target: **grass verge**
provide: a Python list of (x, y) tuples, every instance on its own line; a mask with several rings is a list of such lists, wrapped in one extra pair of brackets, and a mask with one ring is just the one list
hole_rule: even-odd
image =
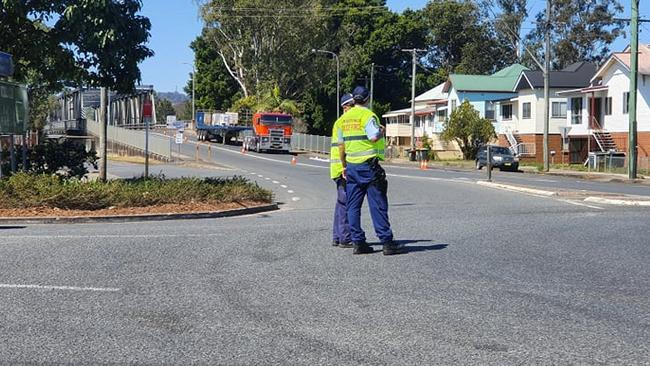
[(162, 176), (145, 179), (113, 180), (105, 183), (97, 181), (85, 182), (74, 179), (63, 179), (57, 176), (47, 175), (33, 175), (20, 173), (0, 182), (0, 209), (27, 208), (43, 207), (70, 210), (99, 210), (109, 208), (147, 207), (169, 204), (206, 203), (218, 204), (251, 201), (270, 203), (273, 198), (273, 193), (241, 177), (223, 178), (186, 178), (168, 179)]

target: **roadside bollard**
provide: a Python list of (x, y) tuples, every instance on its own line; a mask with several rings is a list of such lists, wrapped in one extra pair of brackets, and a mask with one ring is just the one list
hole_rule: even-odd
[(199, 162), (199, 154), (200, 144), (198, 143), (197, 142), (196, 147), (195, 158), (196, 162)]
[(212, 162), (212, 150), (211, 145), (208, 145), (208, 162)]
[(486, 152), (487, 150), (487, 181), (490, 182), (492, 181), (492, 171), (491, 152), (491, 147), (488, 143), (487, 147)]

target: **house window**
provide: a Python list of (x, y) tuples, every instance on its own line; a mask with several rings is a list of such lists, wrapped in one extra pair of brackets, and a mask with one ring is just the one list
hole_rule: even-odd
[(457, 106), (457, 99), (456, 101), (455, 99), (451, 101), (451, 112), (455, 111), (455, 110)]
[(623, 95), (623, 114), (628, 114), (629, 112), (629, 92), (624, 92)]
[(565, 102), (553, 102), (552, 105), (552, 118), (566, 118), (567, 114), (567, 103)]
[(530, 119), (531, 117), (531, 104), (530, 102), (526, 102), (522, 104), (522, 118), (525, 119)]
[(581, 97), (579, 98), (571, 98), (571, 124), (581, 124), (582, 122), (583, 99)]
[(488, 101), (485, 105), (485, 118), (489, 120), (494, 120), (495, 118), (494, 102)]
[(605, 100), (605, 109), (604, 114), (607, 115), (612, 115), (612, 97), (606, 97)]
[(501, 106), (501, 116), (503, 120), (511, 120), (512, 118), (512, 104), (505, 104)]
[(443, 122), (446, 121), (447, 114), (446, 113), (446, 109), (441, 109), (443, 110), (437, 110), (436, 115), (437, 119), (439, 122)]

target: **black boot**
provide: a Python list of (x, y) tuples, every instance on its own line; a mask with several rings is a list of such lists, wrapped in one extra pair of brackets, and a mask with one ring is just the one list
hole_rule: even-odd
[(359, 243), (361, 244), (354, 243), (353, 246), (353, 254), (357, 255), (358, 254), (369, 254), (374, 252), (374, 249), (366, 243)]
[(388, 242), (383, 243), (383, 254), (386, 255), (394, 255), (406, 253), (406, 247), (402, 244), (398, 244), (392, 241)]

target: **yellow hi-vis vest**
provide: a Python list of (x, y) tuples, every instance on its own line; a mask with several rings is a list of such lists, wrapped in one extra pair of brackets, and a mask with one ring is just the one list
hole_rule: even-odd
[(340, 159), (339, 150), (339, 144), (343, 143), (343, 141), (339, 141), (339, 136), (338, 131), (340, 127), (340, 118), (333, 125), (331, 141), (330, 160), (330, 175), (332, 179), (337, 179), (342, 176), (343, 170), (344, 170), (343, 165)]
[(359, 164), (376, 157), (384, 161), (384, 156), (385, 140), (383, 136), (374, 143), (368, 139), (365, 128), (368, 121), (374, 117), (379, 124), (379, 119), (372, 111), (365, 107), (359, 106), (355, 106), (341, 117), (341, 129), (343, 133), (346, 155), (346, 161), (355, 164)]

